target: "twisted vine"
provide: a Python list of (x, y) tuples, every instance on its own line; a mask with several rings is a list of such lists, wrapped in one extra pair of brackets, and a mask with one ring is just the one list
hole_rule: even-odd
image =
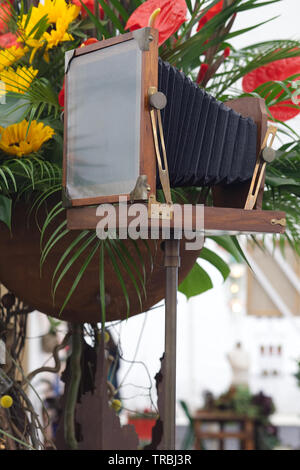
[(73, 324), (72, 331), (72, 352), (70, 365), (71, 375), (69, 386), (67, 391), (64, 418), (64, 436), (67, 446), (72, 450), (78, 450), (78, 444), (75, 431), (75, 409), (77, 401), (78, 393), (81, 377), (81, 365), (82, 343), (82, 326), (77, 324)]

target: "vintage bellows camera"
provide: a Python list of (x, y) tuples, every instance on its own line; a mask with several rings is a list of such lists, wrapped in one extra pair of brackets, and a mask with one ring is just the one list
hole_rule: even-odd
[[(250, 209), (261, 208), (266, 163), (273, 160), (275, 156), (272, 145), (276, 132), (274, 126), (267, 127), (267, 116), (263, 100), (249, 97), (222, 103), (203, 90), (182, 72), (158, 58), (157, 31), (149, 27), (71, 51), (66, 54), (65, 152), (64, 159), (64, 203), (68, 210), (68, 224), (70, 228), (84, 228), (83, 217), (91, 229), (96, 222), (87, 221), (85, 207), (102, 203), (116, 203), (122, 195), (130, 202), (141, 201), (151, 204), (159, 204), (156, 199), (156, 188), (162, 188), (167, 205), (172, 203), (170, 188), (187, 187), (211, 187), (213, 206), (206, 209), (206, 230), (220, 229), (212, 223), (212, 217), (219, 219), (221, 212), (211, 210), (218, 207), (243, 209), (247, 211), (230, 212), (235, 221), (230, 226), (229, 211), (224, 218), (228, 222), (223, 229), (237, 231), (259, 231), (282, 232), (284, 228), (284, 214), (251, 214)], [(255, 228), (254, 218), (259, 225)]]

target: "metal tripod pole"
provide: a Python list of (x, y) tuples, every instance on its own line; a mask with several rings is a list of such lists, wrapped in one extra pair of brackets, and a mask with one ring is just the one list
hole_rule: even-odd
[(178, 268), (180, 264), (179, 250), (180, 244), (180, 240), (174, 240), (165, 240), (165, 248), (164, 265), (166, 269), (166, 283), (165, 306), (165, 356), (164, 360), (165, 364), (164, 389), (164, 405), (163, 428), (163, 450), (175, 450), (175, 428), (176, 396), (176, 333), (177, 309)]

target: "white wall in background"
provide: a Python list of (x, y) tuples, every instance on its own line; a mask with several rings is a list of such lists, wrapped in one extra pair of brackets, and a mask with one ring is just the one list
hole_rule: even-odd
[[(179, 293), (178, 312), (177, 357), (177, 400), (185, 399), (192, 410), (202, 405), (203, 392), (209, 390), (217, 395), (227, 391), (231, 383), (231, 369), (226, 357), (237, 341), (241, 341), (244, 347), (250, 353), (251, 365), (249, 380), (251, 389), (255, 393), (261, 391), (272, 396), (280, 414), (300, 416), (300, 391), (293, 376), (296, 368), (295, 359), (300, 358), (300, 331), (286, 318), (262, 319), (247, 316), (245, 309), (245, 279), (239, 296), (243, 307), (239, 314), (232, 313), (229, 303), (230, 299), (229, 282), (224, 284), (220, 275), (215, 269), (205, 264), (215, 285), (214, 289), (187, 301), (183, 295)], [(122, 353), (127, 361), (137, 361), (134, 365), (122, 362), (119, 378), (126, 386), (121, 388), (121, 395), (125, 408), (138, 411), (150, 406), (149, 391), (141, 389), (135, 386), (149, 386), (149, 376), (154, 377), (160, 366), (159, 359), (163, 352), (164, 340), (164, 308), (162, 307), (130, 319), (116, 328), (115, 332), (120, 331)], [(274, 362), (266, 365), (279, 371), (277, 376), (263, 376), (262, 371), (265, 366), (260, 354), (260, 348), (262, 344), (269, 346), (281, 346), (282, 350), (281, 358), (272, 356), (265, 360)], [(178, 423), (185, 419), (178, 406)], [(153, 387), (153, 397), (155, 397), (155, 387)], [(142, 338), (138, 347), (140, 333)], [(300, 327), (300, 319), (296, 320)]]

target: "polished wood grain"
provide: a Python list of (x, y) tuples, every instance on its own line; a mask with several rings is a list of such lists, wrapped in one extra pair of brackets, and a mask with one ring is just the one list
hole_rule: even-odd
[[(151, 86), (157, 87), (158, 83), (158, 31), (151, 28), (151, 35), (153, 39), (149, 43), (149, 51), (142, 51), (142, 73), (141, 100), (140, 146), (140, 175), (147, 175), (148, 183), (152, 191), (156, 192), (156, 160), (154, 144), (153, 140), (149, 106), (148, 91)], [(122, 43), (127, 41), (134, 40), (134, 34), (130, 32), (122, 35), (95, 43), (84, 47), (80, 47), (74, 51), (74, 58), (79, 57), (86, 54)], [(67, 162), (67, 158), (71, 161), (72, 155), (68, 154), (67, 143), (67, 137), (68, 109), (67, 100), (68, 80), (66, 74), (65, 87), (65, 108), (64, 131), (63, 179), (63, 187), (66, 188)], [(119, 194), (113, 194), (108, 196), (93, 197), (76, 199), (70, 201), (71, 206), (76, 207), (105, 203), (113, 203), (118, 201)], [(129, 200), (130, 194), (121, 195)]]
[(156, 194), (156, 158), (150, 112), (149, 96), (148, 95), (150, 87), (158, 87), (158, 30), (152, 29), (153, 42), (151, 40), (149, 51), (144, 51), (142, 58), (143, 62), (142, 73), (142, 100), (140, 140), (140, 175), (144, 174), (148, 176), (148, 183), (150, 187), (149, 193), (153, 193)]
[(64, 119), (64, 132), (63, 153), (63, 163), (62, 168), (63, 166), (62, 182), (63, 188), (66, 189), (67, 171), (67, 146), (68, 134), (67, 129), (68, 131), (67, 120), (67, 105), (68, 85), (68, 81), (65, 75), (64, 84), (65, 88), (64, 105), (64, 115), (63, 113)]
[[(204, 224), (205, 234), (217, 232), (224, 233), (284, 233), (285, 229), (282, 225), (274, 225), (271, 221), (285, 219), (285, 213), (280, 211), (269, 211), (257, 210), (253, 211), (241, 209), (214, 207), (204, 207)], [(95, 229), (102, 217), (96, 215), (96, 207), (87, 207), (67, 210), (67, 220), (68, 228), (72, 230)], [(183, 215), (182, 222), (178, 223), (173, 218), (170, 222), (170, 228), (177, 228), (184, 225), (186, 220), (192, 220), (192, 229), (195, 230), (196, 226), (196, 207), (191, 205), (185, 205), (185, 211), (182, 211)], [(126, 227), (137, 217), (128, 215), (127, 220), (119, 220), (119, 207), (116, 205), (117, 223), (116, 228)], [(151, 227), (151, 221), (147, 219), (141, 229), (147, 226)], [(162, 227), (162, 222), (160, 219), (158, 227)], [(131, 206), (128, 204), (127, 212)]]
[(103, 40), (97, 42), (86, 46), (77, 48), (75, 51), (75, 55), (76, 57), (87, 54), (88, 53), (103, 49), (114, 45), (134, 39), (134, 36), (132, 32), (130, 32), (111, 38), (110, 38)]

